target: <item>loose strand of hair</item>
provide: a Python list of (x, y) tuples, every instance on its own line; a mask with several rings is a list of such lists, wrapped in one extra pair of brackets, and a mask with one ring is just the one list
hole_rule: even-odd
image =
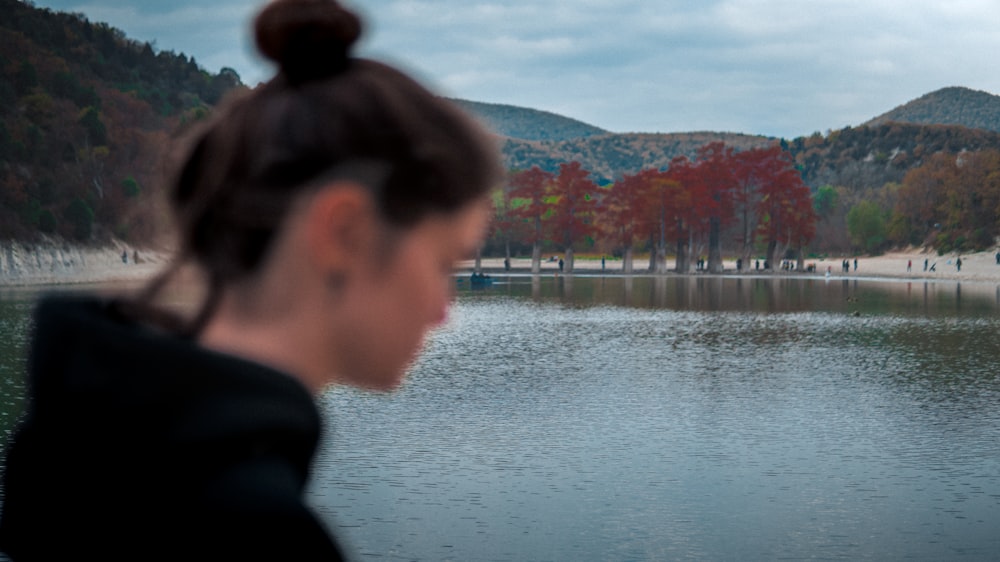
[(146, 323), (158, 328), (174, 333), (179, 333), (183, 331), (184, 322), (180, 315), (166, 310), (153, 304), (169, 282), (178, 274), (183, 265), (183, 260), (177, 258), (168, 267), (158, 274), (149, 282), (135, 296), (116, 299), (110, 304), (118, 314), (132, 321)]

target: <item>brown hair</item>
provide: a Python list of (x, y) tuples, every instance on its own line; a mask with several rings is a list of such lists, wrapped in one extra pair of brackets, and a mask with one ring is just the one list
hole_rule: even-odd
[[(256, 40), (260, 52), (278, 65), (278, 72), (271, 81), (225, 104), (195, 136), (173, 184), (169, 199), (181, 234), (180, 262), (193, 259), (209, 278), (209, 296), (192, 330), (197, 331), (210, 314), (221, 287), (255, 273), (293, 201), (308, 189), (333, 177), (349, 177), (368, 187), (386, 224), (402, 228), (414, 225), (429, 214), (453, 212), (482, 197), (500, 179), (499, 154), (490, 136), (449, 101), (436, 96), (407, 76), (383, 63), (350, 57), (351, 48), (363, 31), (360, 19), (333, 0), (274, 0), (262, 9), (255, 20)], [(150, 299), (173, 273), (167, 272), (150, 286), (145, 298)]]

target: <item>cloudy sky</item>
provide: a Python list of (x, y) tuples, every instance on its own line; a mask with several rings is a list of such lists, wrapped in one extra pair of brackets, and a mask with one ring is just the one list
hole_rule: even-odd
[[(919, 96), (946, 86), (963, 86), (1000, 95), (1000, 2), (991, 0), (347, 0), (369, 23), (358, 53), (395, 63), (444, 95), (476, 101), (514, 105), (555, 112), (615, 132), (665, 132), (720, 131), (793, 137), (859, 124)], [(251, 86), (268, 77), (272, 70), (254, 55), (247, 29), (260, 1), (241, 0), (34, 0), (36, 6), (83, 13), (92, 21), (105, 21), (136, 40), (153, 42), (157, 49), (189, 54), (211, 73), (230, 66)]]

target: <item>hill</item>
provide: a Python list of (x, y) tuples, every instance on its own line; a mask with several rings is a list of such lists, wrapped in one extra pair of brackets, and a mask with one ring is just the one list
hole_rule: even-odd
[(481, 120), (487, 127), (501, 138), (501, 148), (507, 169), (526, 169), (536, 165), (548, 171), (557, 172), (560, 163), (578, 161), (590, 172), (598, 183), (612, 182), (626, 173), (634, 173), (647, 168), (665, 168), (674, 157), (681, 156), (693, 157), (697, 149), (707, 143), (720, 140), (739, 150), (768, 145), (778, 140), (770, 137), (728, 133), (700, 132), (670, 133), (637, 133), (617, 134), (556, 113), (509, 105), (491, 104), (459, 99), (450, 99)]
[(577, 120), (549, 112), (509, 105), (485, 103), (459, 99), (450, 99), (465, 110), (481, 119), (486, 126), (501, 136), (532, 141), (558, 141), (589, 137), (609, 133), (604, 130)]
[[(579, 161), (599, 183), (613, 182), (626, 173), (634, 173), (647, 168), (665, 168), (675, 156), (693, 157), (698, 148), (710, 142), (721, 141), (739, 151), (780, 142), (793, 154), (807, 184), (814, 189), (827, 185), (843, 186), (853, 190), (872, 188), (901, 181), (906, 172), (922, 164), (926, 157), (939, 152), (954, 153), (1000, 147), (1000, 96), (963, 88), (945, 88), (922, 97), (859, 126), (788, 140), (764, 136), (718, 132), (658, 133), (610, 133), (565, 117), (514, 106), (498, 106), (455, 100), (480, 117), (502, 138), (501, 146), (505, 163), (509, 169), (526, 169), (536, 165), (554, 173), (561, 162)], [(554, 138), (542, 138), (546, 130), (555, 131), (554, 123), (566, 124)], [(988, 117), (996, 113), (995, 127), (987, 126), (991, 121)], [(516, 126), (507, 126), (505, 118), (515, 119)], [(955, 123), (962, 115), (965, 122)]]
[(24, 239), (49, 234), (86, 242), (116, 237), (132, 241), (147, 240), (157, 233), (158, 208), (154, 204), (162, 173), (161, 162), (172, 134), (181, 124), (203, 118), (228, 91), (244, 87), (235, 71), (224, 69), (214, 76), (203, 70), (192, 57), (167, 51), (157, 51), (148, 43), (140, 43), (104, 23), (91, 23), (81, 14), (57, 12), (17, 0), (0, 0), (0, 129), (0, 239)]
[(947, 87), (924, 95), (897, 107), (863, 124), (869, 126), (883, 125), (892, 122), (933, 125), (959, 125), (969, 128), (1000, 132), (1000, 96), (963, 87)]
[(558, 141), (532, 141), (508, 138), (503, 140), (502, 149), (505, 163), (509, 169), (527, 169), (536, 165), (545, 170), (556, 172), (560, 163), (578, 161), (588, 170), (599, 184), (615, 181), (626, 173), (633, 173), (650, 168), (665, 169), (673, 158), (680, 156), (694, 157), (697, 149), (712, 141), (722, 141), (738, 150), (766, 146), (778, 140), (769, 137), (728, 133), (695, 132), (691, 133), (654, 134), (650, 133), (607, 134), (596, 136)]
[(961, 152), (1000, 148), (1000, 132), (954, 125), (889, 122), (885, 124), (843, 128), (824, 136), (816, 134), (810, 137), (800, 137), (787, 144), (803, 175), (804, 181), (814, 189), (824, 185), (842, 186), (855, 190), (877, 188), (891, 182), (899, 183), (907, 171), (922, 165), (927, 158), (938, 153), (957, 154)]

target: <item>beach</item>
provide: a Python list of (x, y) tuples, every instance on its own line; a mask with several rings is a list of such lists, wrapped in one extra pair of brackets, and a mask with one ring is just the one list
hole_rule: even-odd
[[(996, 258), (997, 250), (965, 254), (952, 253), (939, 256), (935, 251), (910, 250), (891, 252), (875, 256), (829, 256), (824, 259), (805, 259), (806, 266), (815, 265), (815, 272), (776, 269), (775, 271), (757, 270), (753, 263), (741, 272), (737, 270), (735, 259), (725, 259), (723, 275), (806, 276), (826, 277), (828, 270), (830, 277), (875, 278), (910, 280), (949, 280), (988, 284), (1000, 284), (1000, 266)], [(574, 273), (582, 275), (606, 274), (613, 275), (622, 274), (622, 260), (606, 257), (603, 264), (600, 257), (579, 257), (575, 258)], [(481, 265), (483, 272), (490, 274), (506, 274), (503, 258), (482, 258)], [(516, 274), (530, 273), (531, 263), (530, 258), (513, 258), (509, 273)], [(541, 274), (559, 274), (558, 254), (555, 261), (550, 261), (552, 255), (545, 255), (541, 265)], [(633, 261), (633, 275), (648, 275), (648, 256)], [(460, 270), (471, 272), (475, 265), (474, 259), (460, 263)], [(673, 270), (674, 262), (668, 257), (668, 275), (677, 275)], [(844, 271), (842, 266), (846, 259), (850, 265), (850, 271)], [(960, 257), (962, 262), (960, 270), (956, 262)], [(707, 275), (707, 273), (696, 272), (689, 275)]]
[[(152, 277), (170, 263), (173, 254), (161, 249), (138, 248), (116, 243), (100, 247), (79, 247), (56, 243), (26, 245), (0, 242), (0, 286), (12, 286), (140, 281)], [(953, 253), (939, 256), (935, 251), (912, 250), (891, 252), (875, 256), (832, 256), (804, 261), (807, 266), (815, 265), (815, 272), (776, 269), (772, 271), (755, 269), (755, 263), (737, 272), (735, 259), (724, 259), (724, 275), (797, 276), (822, 276), (839, 277), (865, 278), (869, 277), (905, 280), (947, 280), (1000, 285), (1000, 266), (996, 258), (997, 250), (965, 254)], [(622, 260), (606, 256), (603, 264), (600, 256), (577, 256), (573, 273), (581, 275), (622, 275)], [(519, 257), (511, 259), (509, 271), (505, 269), (503, 258), (490, 257), (481, 259), (482, 272), (490, 274), (531, 274), (531, 259)], [(559, 254), (546, 254), (541, 265), (541, 275), (559, 274)], [(648, 275), (648, 256), (633, 260), (633, 275)], [(456, 273), (472, 272), (476, 262), (468, 260), (458, 263)], [(675, 275), (673, 261), (668, 257), (666, 275)], [(850, 264), (850, 271), (843, 271), (844, 259)], [(704, 272), (694, 272), (689, 275), (709, 275)], [(962, 261), (961, 270), (956, 263), (960, 257)]]
[(0, 287), (101, 283), (125, 281), (139, 281), (151, 278), (170, 262), (171, 256), (170, 252), (155, 249), (134, 247), (121, 243), (113, 243), (92, 247), (72, 245), (56, 241), (45, 241), (30, 245), (14, 242), (0, 242)]

